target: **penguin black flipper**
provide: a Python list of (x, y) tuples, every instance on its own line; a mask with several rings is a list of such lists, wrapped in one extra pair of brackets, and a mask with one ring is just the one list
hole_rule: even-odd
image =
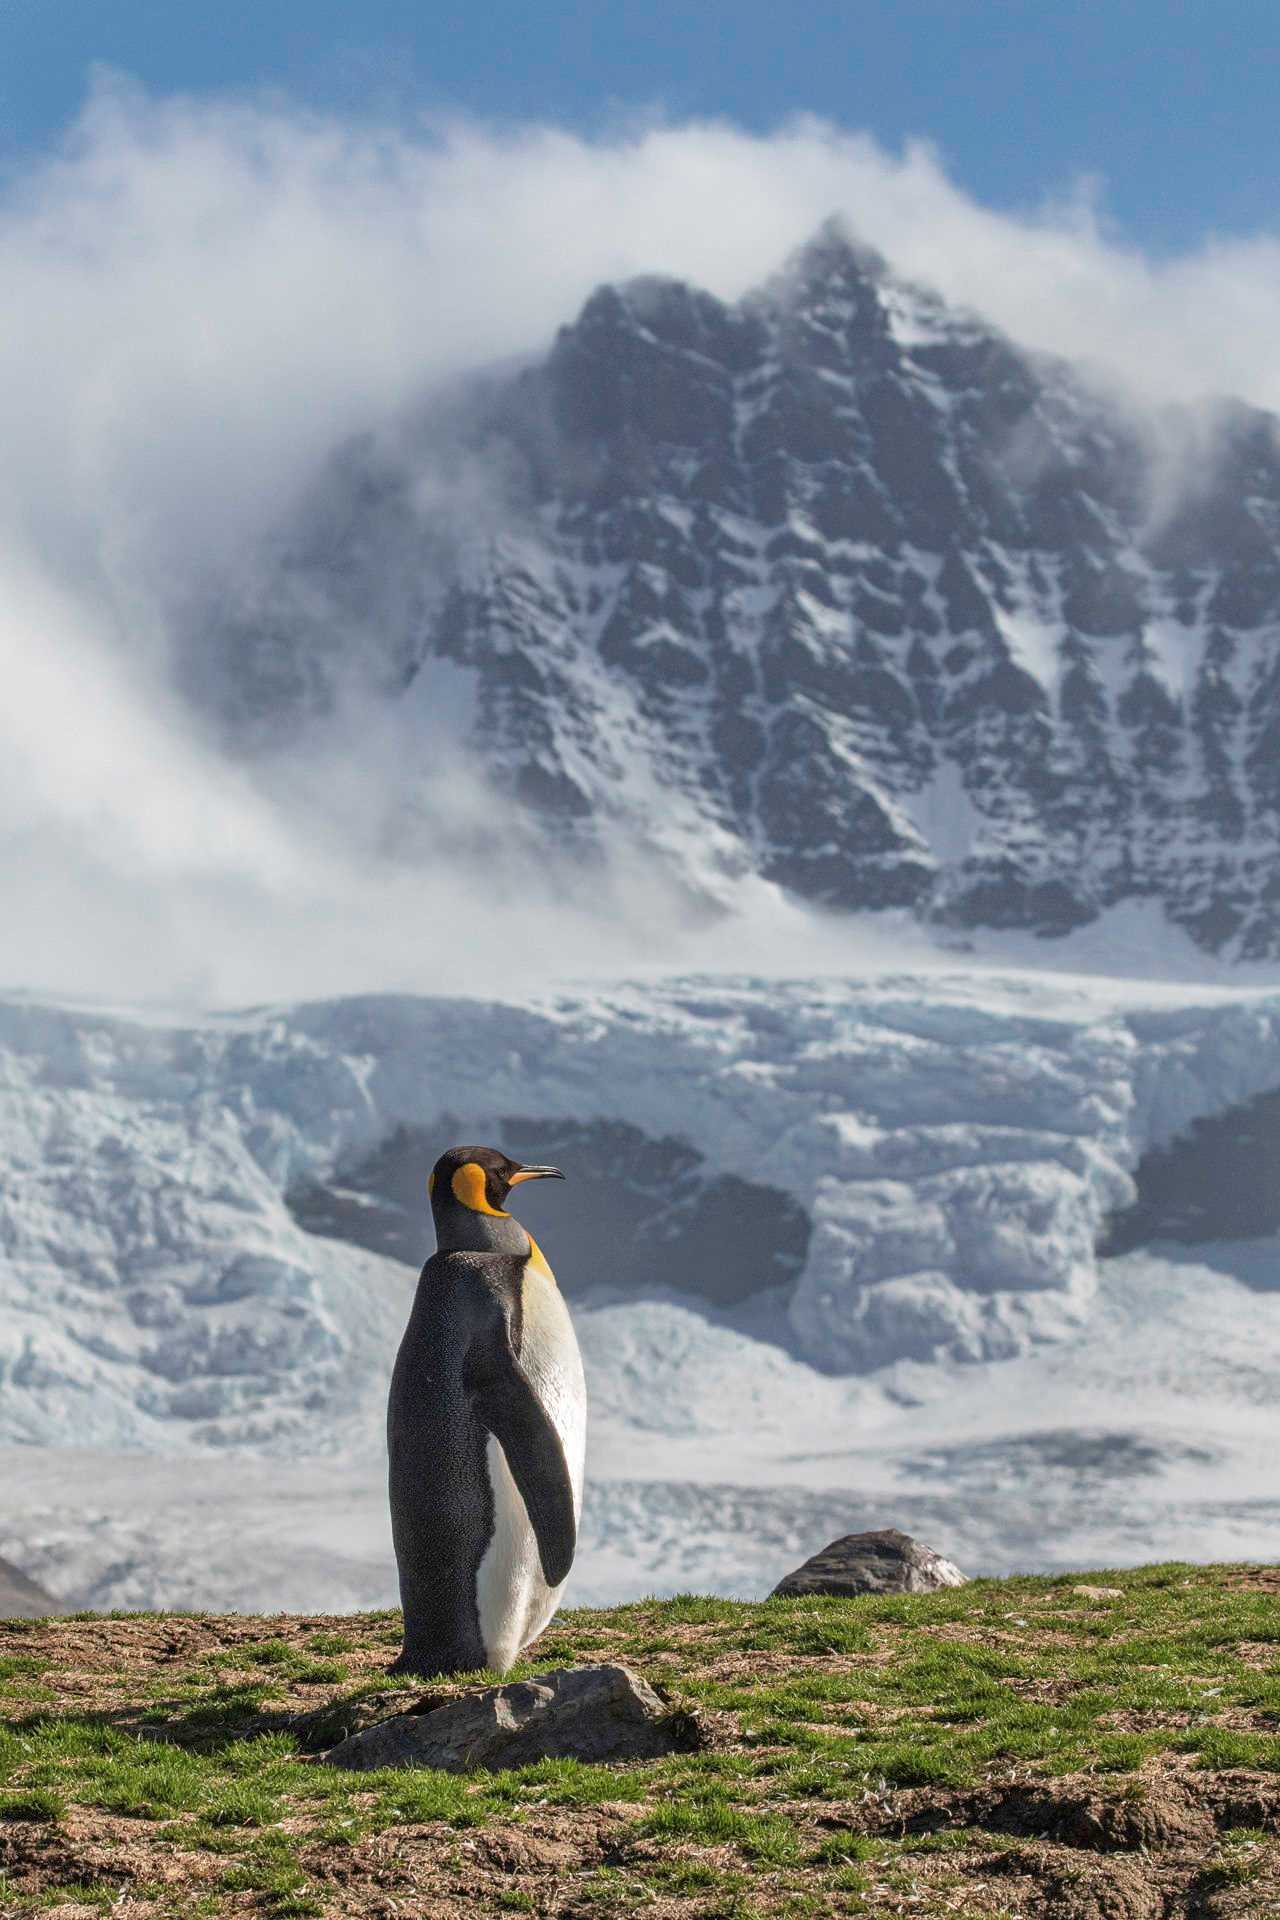
[(554, 1589), (567, 1578), (575, 1555), (577, 1530), (573, 1488), (561, 1438), (513, 1349), (507, 1316), (497, 1312), (474, 1334), (467, 1369), (477, 1415), (486, 1429), (498, 1440), (533, 1527), (545, 1581)]

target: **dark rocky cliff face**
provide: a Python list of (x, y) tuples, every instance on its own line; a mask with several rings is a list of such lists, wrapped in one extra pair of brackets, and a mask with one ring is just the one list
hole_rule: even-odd
[(880, 261), (826, 229), (771, 286), (731, 307), (683, 283), (652, 280), (598, 290), (542, 363), (469, 399), (462, 439), (502, 498), (482, 525), (416, 496), (412, 465), (441, 433), (438, 421), (390, 452), (348, 452), (325, 484), (323, 526), (297, 545), (289, 564), (336, 614), (324, 622), (226, 618), (236, 643), (236, 696), (246, 708), (315, 701), (331, 655), (360, 642), (352, 607), (385, 607), (373, 677), (425, 725), (463, 668), (473, 697), (470, 746), (517, 809), (587, 856), (606, 832), (634, 834), (696, 888), (729, 901), (742, 876), (758, 875), (809, 901), (844, 910), (902, 905), (944, 923), (1066, 932), (1115, 902), (1147, 896), (1205, 948), (1245, 959), (1280, 953), (1280, 454), (1275, 420), (1240, 406), (1140, 420), (1101, 398), (1070, 366), (1028, 357), (979, 321), (895, 280)]

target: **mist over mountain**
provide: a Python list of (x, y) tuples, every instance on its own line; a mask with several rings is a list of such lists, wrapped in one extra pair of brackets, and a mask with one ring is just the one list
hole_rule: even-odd
[(1254, 961), (1280, 954), (1280, 668), (1280, 449), (1274, 416), (1240, 404), (1136, 409), (1066, 362), (1022, 351), (989, 325), (902, 280), (831, 221), (771, 282), (733, 303), (673, 278), (601, 286), (541, 360), (461, 387), (388, 430), (344, 446), (252, 571), (197, 608), (178, 669), (189, 698), (237, 750), (268, 758), (337, 713), (395, 712), (399, 753), (383, 843), (411, 862), (433, 843), (430, 779), (452, 762), (501, 798), (478, 843), (542, 845), (589, 867), (616, 843), (639, 849), (691, 899), (729, 908), (752, 879), (829, 910), (906, 908), (929, 924), (1065, 934), (1120, 902), (1151, 900), (1206, 952)]

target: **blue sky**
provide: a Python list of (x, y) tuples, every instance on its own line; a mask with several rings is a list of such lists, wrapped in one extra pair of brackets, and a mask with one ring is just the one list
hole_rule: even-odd
[(198, 0), (5, 0), (0, 9), (0, 157), (18, 165), (55, 141), (83, 101), (94, 62), (122, 69), (157, 94), (275, 87), (318, 107), (408, 117), (420, 109), (458, 109), (500, 120), (533, 118), (593, 132), (631, 110), (658, 108), (674, 119), (720, 115), (759, 131), (800, 110), (871, 132), (893, 149), (912, 135), (936, 141), (952, 177), (983, 204), (1021, 210), (1068, 193), (1082, 174), (1102, 179), (1102, 207), (1117, 233), (1152, 254), (1189, 248), (1207, 235), (1246, 235), (1278, 226), (1275, 86), (1280, 20), (1275, 0), (1082, 0), (1060, 4), (806, 0), (792, 8), (759, 0), (628, 0), (567, 6), (532, 0), (282, 0), (209, 6)]

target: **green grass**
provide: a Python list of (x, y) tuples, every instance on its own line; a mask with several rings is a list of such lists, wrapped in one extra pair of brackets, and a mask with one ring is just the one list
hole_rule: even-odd
[(61, 1821), (66, 1811), (66, 1803), (62, 1795), (53, 1789), (36, 1787), (27, 1790), (0, 1795), (0, 1821), (36, 1822), (41, 1824)]
[(296, 1856), (296, 1851), (283, 1836), (265, 1835), (248, 1850), (238, 1862), (223, 1873), (220, 1884), (223, 1891), (230, 1894), (251, 1893), (256, 1910), (275, 1916), (298, 1916), (317, 1915), (323, 1912), (323, 1901), (314, 1890)]
[(5, 1683), (15, 1680), (25, 1680), (44, 1673), (49, 1663), (44, 1659), (33, 1655), (0, 1656), (0, 1683)]
[[(721, 1745), (629, 1768), (550, 1760), (506, 1774), (342, 1773), (303, 1755), (289, 1718), (342, 1695), (364, 1697), (394, 1685), (380, 1671), (397, 1639), (394, 1616), (363, 1616), (319, 1632), (263, 1621), (259, 1637), (192, 1617), (192, 1656), (150, 1665), (135, 1652), (149, 1615), (81, 1627), (77, 1658), (104, 1671), (87, 1700), (60, 1682), (59, 1622), (23, 1629), (0, 1664), (0, 1826), (7, 1835), (69, 1834), (100, 1820), (154, 1849), (155, 1859), (198, 1861), (183, 1895), (193, 1913), (340, 1914), (346, 1875), (375, 1848), (409, 1889), (387, 1894), (410, 1910), (455, 1875), (461, 1911), (536, 1912), (543, 1894), (514, 1871), (471, 1883), (482, 1830), (610, 1833), (572, 1874), (575, 1911), (621, 1912), (666, 1900), (699, 1917), (872, 1911), (887, 1874), (924, 1888), (912, 1911), (943, 1912), (954, 1862), (979, 1862), (1009, 1843), (960, 1825), (911, 1836), (856, 1831), (847, 1809), (905, 1791), (944, 1794), (990, 1778), (1054, 1778), (1083, 1771), (1114, 1786), (1165, 1758), (1191, 1776), (1240, 1767), (1280, 1776), (1280, 1596), (1232, 1583), (1218, 1570), (1176, 1565), (1127, 1572), (985, 1582), (931, 1596), (737, 1603), (695, 1595), (562, 1615), (523, 1672), (594, 1659), (625, 1660), (713, 1720)], [(1196, 1897), (1267, 1884), (1275, 1837), (1236, 1831), (1199, 1868)], [(27, 1886), (19, 1859), (0, 1895), (5, 1914), (105, 1899), (92, 1871)], [(175, 1904), (172, 1871), (155, 1872), (157, 1920)], [(116, 1674), (109, 1659), (113, 1631), (134, 1650)], [(1074, 1591), (1080, 1583), (1121, 1589), (1104, 1601)]]

